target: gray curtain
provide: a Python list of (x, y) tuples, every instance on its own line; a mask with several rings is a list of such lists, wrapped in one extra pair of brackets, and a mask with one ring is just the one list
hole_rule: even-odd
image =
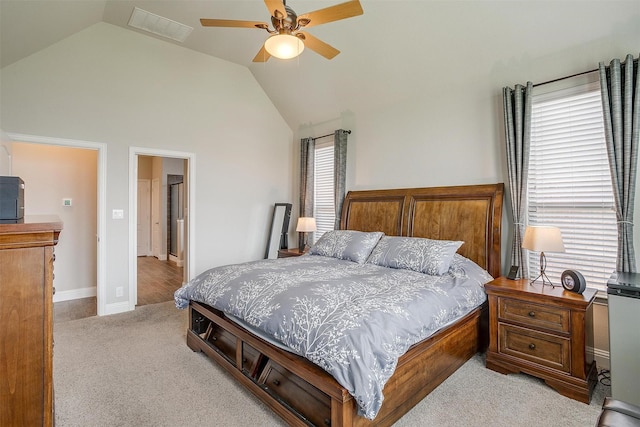
[(633, 239), (634, 200), (637, 170), (638, 145), (640, 141), (640, 70), (632, 55), (628, 55), (622, 64), (619, 59), (614, 59), (608, 67), (603, 63), (599, 63), (599, 69), (602, 98), (606, 144), (612, 180), (618, 226), (618, 252), (616, 270), (626, 272), (636, 272), (636, 266)]
[(517, 85), (512, 89), (508, 87), (503, 88), (503, 102), (505, 129), (507, 162), (512, 214), (514, 222), (514, 235), (511, 256), (511, 265), (519, 267), (519, 277), (528, 277), (528, 260), (522, 248), (522, 244), (526, 223), (526, 207), (530, 144), (531, 116), (531, 99), (533, 86), (531, 82), (527, 82), (526, 86)]
[[(299, 216), (304, 217), (312, 217), (314, 210), (314, 185), (315, 181), (314, 177), (315, 151), (315, 140), (312, 138), (301, 138), (300, 187), (299, 212)], [(302, 234), (299, 234), (299, 243), (298, 247), (303, 247)]]
[(346, 191), (346, 171), (347, 141), (350, 131), (342, 130), (336, 130), (334, 136), (334, 186), (335, 220), (334, 229), (339, 229), (340, 225), (342, 206)]

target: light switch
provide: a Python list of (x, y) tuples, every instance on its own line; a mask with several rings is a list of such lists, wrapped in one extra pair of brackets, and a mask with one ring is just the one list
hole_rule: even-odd
[(72, 206), (72, 199), (70, 198), (64, 198), (62, 202), (63, 206), (67, 207)]
[(121, 209), (113, 209), (112, 214), (112, 219), (123, 219), (124, 217), (124, 211)]

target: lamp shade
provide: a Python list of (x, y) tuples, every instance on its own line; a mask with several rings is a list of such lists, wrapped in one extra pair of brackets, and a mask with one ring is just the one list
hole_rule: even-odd
[(522, 248), (534, 251), (543, 252), (565, 252), (565, 249), (560, 229), (558, 227), (548, 226), (527, 226), (522, 244)]
[(270, 55), (280, 59), (291, 59), (301, 54), (304, 49), (304, 44), (300, 38), (287, 34), (277, 34), (268, 38), (265, 42), (264, 46), (266, 50)]
[(296, 230), (298, 232), (315, 232), (316, 230), (316, 223), (315, 218), (311, 217), (299, 217), (298, 220)]

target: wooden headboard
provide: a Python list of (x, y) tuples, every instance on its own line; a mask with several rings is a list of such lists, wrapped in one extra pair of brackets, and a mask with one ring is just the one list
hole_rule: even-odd
[(400, 236), (423, 237), (433, 239), (465, 241), (458, 252), (487, 270), (492, 276), (497, 277), (501, 274), (501, 238), (503, 183), (496, 184), (442, 187), (381, 190), (350, 191), (345, 198), (342, 212), (341, 229), (368, 231), (381, 231), (390, 236)]

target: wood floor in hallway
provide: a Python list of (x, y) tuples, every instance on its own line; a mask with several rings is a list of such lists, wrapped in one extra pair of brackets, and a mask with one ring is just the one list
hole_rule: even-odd
[[(169, 301), (173, 300), (173, 294), (183, 283), (183, 268), (170, 261), (161, 261), (154, 257), (137, 257), (138, 275), (138, 306)], [(54, 323), (94, 316), (97, 312), (97, 304), (96, 297), (78, 299), (54, 303)]]

